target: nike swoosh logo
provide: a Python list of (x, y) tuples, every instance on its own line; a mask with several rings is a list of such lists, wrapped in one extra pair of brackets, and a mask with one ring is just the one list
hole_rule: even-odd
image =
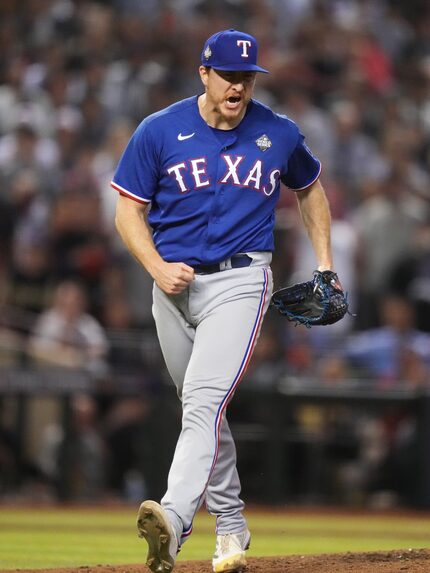
[(178, 134), (177, 139), (180, 141), (182, 141), (190, 138), (194, 136), (195, 134), (195, 132), (192, 133), (187, 135), (183, 135), (180, 133)]

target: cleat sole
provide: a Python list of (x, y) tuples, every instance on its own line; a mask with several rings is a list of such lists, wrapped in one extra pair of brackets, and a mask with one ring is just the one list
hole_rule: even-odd
[(171, 534), (163, 512), (157, 503), (150, 501), (145, 501), (139, 508), (137, 523), (138, 533), (139, 537), (144, 538), (148, 545), (148, 551), (146, 563), (150, 570), (154, 573), (170, 573), (174, 565), (174, 559), (169, 552), (169, 547), (171, 539)]
[(214, 573), (240, 573), (245, 570), (246, 566), (246, 560), (245, 556), (241, 556), (237, 555), (238, 556), (233, 556), (225, 559), (213, 565), (213, 569)]

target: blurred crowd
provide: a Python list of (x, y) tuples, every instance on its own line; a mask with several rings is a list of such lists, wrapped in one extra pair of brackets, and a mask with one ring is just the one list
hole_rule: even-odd
[[(108, 186), (125, 144), (142, 118), (179, 99), (202, 91), (197, 71), (202, 44), (214, 31), (233, 27), (252, 33), (259, 39), (261, 64), (272, 73), (259, 77), (255, 97), (298, 122), (309, 146), (323, 163), (322, 180), (332, 207), (334, 261), (355, 316), (319, 332), (293, 327), (269, 313), (249, 375), (250, 383), (270, 387), (282, 376), (313, 378), (332, 386), (352, 378), (369, 381), (378, 388), (430, 387), (430, 6), (425, 0), (60, 0), (3, 0), (0, 4), (0, 302), (0, 368), (17, 366), (83, 368), (96, 378), (114, 380), (117, 373), (139, 374), (145, 393), (160, 378), (161, 358), (148, 358), (155, 350), (151, 311), (151, 281), (123, 247), (114, 229), (115, 191)], [(316, 263), (299, 219), (293, 192), (284, 189), (277, 214), (274, 274), (277, 285), (309, 278)], [(133, 401), (95, 403), (76, 402), (77, 418), (119, 430), (112, 439), (118, 453), (130, 437), (120, 420), (135, 419), (139, 432), (145, 424), (148, 406), (143, 400), (138, 409)], [(52, 429), (40, 438), (48, 445), (38, 463), (48, 474), (54, 470), (46, 455), (60, 437)], [(5, 429), (0, 448), (0, 462), (7, 458), (9, 439)], [(117, 489), (124, 489), (124, 474), (114, 479)], [(404, 431), (400, 421), (390, 435)], [(376, 434), (387, 432), (377, 424)]]

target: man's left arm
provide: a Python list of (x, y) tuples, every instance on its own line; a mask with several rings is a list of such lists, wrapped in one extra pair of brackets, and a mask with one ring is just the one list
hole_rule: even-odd
[(332, 270), (333, 266), (333, 262), (331, 244), (331, 218), (329, 204), (323, 188), (319, 179), (307, 188), (296, 193), (299, 208), (301, 216), (314, 250), (316, 257), (319, 271), (328, 270)]

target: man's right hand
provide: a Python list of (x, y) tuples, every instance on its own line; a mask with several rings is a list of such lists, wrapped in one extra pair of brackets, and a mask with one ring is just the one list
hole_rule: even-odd
[(153, 270), (152, 275), (159, 288), (169, 295), (181, 293), (194, 279), (194, 269), (186, 264), (181, 262), (177, 263), (171, 263), (163, 261)]

